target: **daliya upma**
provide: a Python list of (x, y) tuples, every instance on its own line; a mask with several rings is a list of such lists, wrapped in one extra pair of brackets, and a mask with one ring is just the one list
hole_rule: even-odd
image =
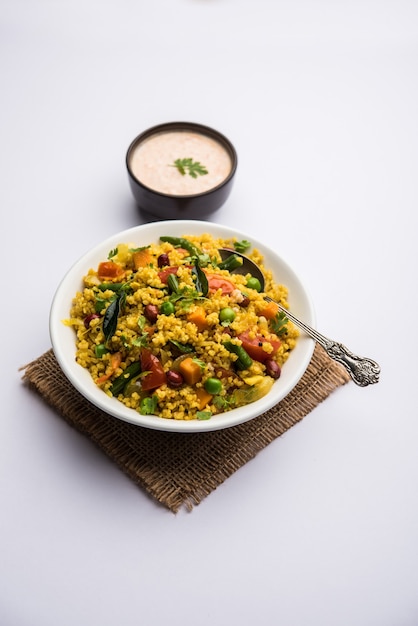
[[(74, 296), (69, 319), (64, 321), (76, 331), (76, 360), (82, 367), (87, 368), (96, 384), (133, 410), (163, 418), (182, 420), (206, 419), (259, 399), (269, 392), (297, 340), (298, 331), (275, 304), (265, 300), (265, 294), (287, 307), (287, 287), (274, 282), (271, 271), (264, 267), (262, 255), (246, 241), (216, 239), (207, 233), (199, 236), (170, 237), (162, 235), (159, 242), (140, 247), (122, 242), (95, 268), (90, 269), (83, 279), (83, 289)], [(241, 262), (233, 251), (244, 252), (261, 267), (265, 276), (265, 291), (261, 293), (257, 278), (233, 272)], [(220, 248), (229, 248), (232, 254), (223, 262), (219, 253)]]

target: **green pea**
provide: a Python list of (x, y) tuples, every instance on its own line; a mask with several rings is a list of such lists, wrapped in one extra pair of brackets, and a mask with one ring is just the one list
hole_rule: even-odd
[(175, 310), (174, 304), (173, 303), (169, 301), (164, 301), (166, 302), (163, 302), (160, 308), (160, 312), (163, 314), (168, 316), (173, 314)]
[(212, 395), (217, 395), (221, 392), (223, 387), (222, 382), (218, 378), (212, 377), (206, 380), (204, 384), (204, 387), (207, 392)]
[(236, 315), (234, 310), (230, 307), (226, 307), (222, 309), (221, 309), (219, 313), (219, 318), (222, 323), (230, 323), (235, 320)]
[(95, 356), (98, 358), (102, 358), (103, 355), (109, 352), (110, 351), (106, 348), (105, 344), (98, 344), (100, 345), (96, 345), (94, 349), (95, 353)]
[(254, 277), (251, 277), (247, 280), (246, 285), (247, 287), (256, 291), (259, 292), (261, 291), (261, 285), (260, 280)]

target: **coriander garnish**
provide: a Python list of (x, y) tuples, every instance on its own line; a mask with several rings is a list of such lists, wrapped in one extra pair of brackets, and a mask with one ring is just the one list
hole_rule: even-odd
[(173, 164), (169, 165), (172, 167), (176, 167), (180, 174), (184, 176), (187, 172), (192, 178), (196, 178), (200, 175), (204, 175), (208, 174), (208, 171), (204, 165), (197, 161), (195, 161), (191, 158), (185, 158), (181, 159), (176, 159)]

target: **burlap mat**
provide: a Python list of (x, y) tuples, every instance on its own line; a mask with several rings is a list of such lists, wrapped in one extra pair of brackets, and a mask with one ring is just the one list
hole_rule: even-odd
[(23, 380), (36, 391), (73, 427), (88, 437), (137, 484), (143, 488), (155, 499), (173, 512), (177, 512), (183, 505), (190, 510), (266, 446), (298, 422), (338, 387), (348, 382), (349, 376), (342, 367), (330, 359), (320, 346), (316, 346), (310, 365), (295, 389), (277, 405), (262, 415), (246, 423), (223, 430), (205, 433), (171, 433), (143, 428), (113, 418), (91, 404), (76, 391), (61, 370), (51, 349), (24, 368)]

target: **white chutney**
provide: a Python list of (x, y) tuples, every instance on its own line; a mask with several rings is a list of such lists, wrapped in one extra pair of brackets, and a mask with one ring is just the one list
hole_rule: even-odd
[[(228, 152), (221, 143), (204, 134), (183, 130), (159, 132), (145, 139), (133, 150), (130, 160), (130, 167), (133, 174), (142, 184), (151, 189), (164, 194), (173, 195), (193, 195), (205, 192), (216, 187), (224, 181), (230, 173), (232, 168), (232, 161)], [(175, 160), (190, 159), (201, 164), (208, 173), (193, 177), (186, 171), (183, 175), (175, 165)]]

